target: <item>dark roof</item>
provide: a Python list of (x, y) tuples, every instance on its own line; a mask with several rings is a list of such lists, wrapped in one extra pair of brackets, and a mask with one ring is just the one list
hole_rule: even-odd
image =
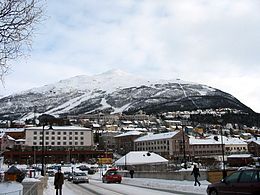
[(14, 165), (10, 167), (6, 172), (7, 173), (21, 173), (21, 170), (16, 167)]

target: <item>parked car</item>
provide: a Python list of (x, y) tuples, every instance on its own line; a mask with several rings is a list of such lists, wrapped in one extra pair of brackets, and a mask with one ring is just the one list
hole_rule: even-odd
[(89, 179), (87, 174), (84, 172), (74, 172), (72, 178), (72, 182), (75, 183), (89, 183)]
[(102, 178), (102, 182), (105, 183), (105, 182), (108, 183), (121, 183), (122, 179), (122, 176), (119, 174), (117, 169), (113, 168), (112, 169), (108, 169), (105, 174), (104, 174)]
[(73, 177), (73, 175), (70, 171), (68, 174), (67, 180), (70, 181), (72, 181)]
[(88, 166), (84, 165), (79, 165), (81, 166), (76, 167), (82, 171), (88, 171), (90, 168)]
[(55, 175), (55, 170), (48, 170), (48, 168), (46, 172), (49, 177), (54, 177)]
[(72, 176), (71, 172), (65, 171), (64, 174), (64, 179), (68, 179), (69, 175), (71, 174)]
[(260, 194), (260, 174), (259, 169), (243, 169), (236, 171), (231, 174), (224, 179), (223, 179), (219, 182), (211, 184), (208, 185), (207, 192), (208, 195), (224, 195), (228, 194), (232, 195), (234, 194), (238, 195), (247, 194), (255, 195)]
[(96, 172), (96, 170), (92, 168), (91, 167), (88, 171), (88, 174), (91, 175), (95, 174)]

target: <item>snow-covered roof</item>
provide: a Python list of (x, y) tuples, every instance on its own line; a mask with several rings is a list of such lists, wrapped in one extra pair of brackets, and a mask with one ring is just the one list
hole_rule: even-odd
[(3, 130), (5, 132), (23, 132), (24, 130), (24, 128), (4, 128), (0, 129)]
[(23, 139), (18, 139), (14, 141), (18, 142), (25, 142), (27, 140)]
[(149, 164), (166, 163), (168, 162), (168, 160), (164, 158), (159, 155), (152, 152), (144, 151), (132, 151), (128, 153), (115, 162), (115, 165), (134, 165)]
[(250, 142), (255, 141), (260, 141), (260, 137), (253, 137), (247, 140), (244, 141), (248, 143)]
[(165, 139), (169, 139), (173, 137), (178, 133), (181, 131), (174, 131), (172, 132), (163, 133), (155, 134), (150, 134), (137, 138), (134, 142), (144, 141), (159, 140)]
[(129, 131), (128, 132), (118, 135), (114, 136), (114, 137), (118, 137), (131, 136), (140, 135), (143, 133), (139, 131)]
[[(52, 126), (52, 130), (92, 130), (89, 128), (87, 128), (79, 126)], [(25, 129), (27, 130), (41, 130), (44, 128), (41, 126), (37, 127), (31, 127)], [(47, 126), (45, 126), (45, 129), (47, 130), (50, 128)]]
[(8, 135), (7, 136), (9, 140), (15, 141), (16, 140), (12, 137)]
[(146, 133), (147, 129), (146, 128), (134, 127), (123, 127), (122, 129), (125, 131), (145, 131)]
[[(192, 136), (190, 136), (189, 143), (192, 145), (201, 145), (208, 144), (206, 145), (215, 144), (221, 144), (221, 136), (217, 135), (211, 135), (211, 136), (204, 138), (196, 138)], [(226, 145), (246, 145), (248, 144), (244, 141), (238, 138), (230, 138), (223, 136), (222, 135), (223, 139), (223, 143)], [(218, 139), (218, 141), (215, 140), (214, 137), (217, 137)]]
[(229, 155), (228, 158), (248, 158), (252, 157), (252, 154), (231, 154), (233, 155)]
[(124, 124), (132, 124), (132, 121), (120, 121)]
[(257, 144), (258, 145), (260, 145), (260, 140), (254, 140), (249, 142), (253, 142)]
[(99, 124), (93, 124), (93, 127), (98, 128), (102, 126)]

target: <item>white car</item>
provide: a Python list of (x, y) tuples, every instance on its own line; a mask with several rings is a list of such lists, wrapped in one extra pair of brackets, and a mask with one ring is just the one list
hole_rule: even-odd
[(75, 183), (89, 183), (89, 179), (87, 174), (84, 172), (74, 172), (73, 175), (72, 182)]

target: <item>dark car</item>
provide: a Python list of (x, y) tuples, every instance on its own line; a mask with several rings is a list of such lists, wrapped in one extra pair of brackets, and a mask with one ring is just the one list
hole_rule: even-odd
[(243, 195), (247, 194), (254, 195), (259, 195), (260, 193), (260, 174), (259, 169), (249, 169), (245, 170), (239, 170), (234, 172), (228, 176), (224, 179), (223, 179), (219, 182), (212, 184), (208, 185), (207, 192), (208, 195)]
[(65, 173), (64, 171), (64, 179), (68, 179), (69, 175), (72, 175), (71, 172), (66, 171)]
[(82, 171), (88, 171), (90, 168), (88, 166), (84, 165), (79, 165), (81, 166), (76, 167)]
[(73, 177), (73, 175), (70, 171), (68, 174), (67, 180), (70, 181), (72, 181)]
[(121, 183), (122, 179), (122, 177), (118, 172), (118, 170), (113, 168), (114, 169), (111, 169), (107, 170), (105, 174), (103, 175), (102, 180), (103, 183)]

